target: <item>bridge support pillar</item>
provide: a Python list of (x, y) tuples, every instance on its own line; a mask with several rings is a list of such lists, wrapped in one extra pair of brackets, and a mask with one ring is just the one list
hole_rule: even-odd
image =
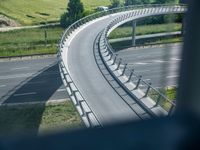
[(134, 21), (132, 21), (132, 46), (135, 46), (136, 42), (135, 43), (136, 30), (136, 22)]

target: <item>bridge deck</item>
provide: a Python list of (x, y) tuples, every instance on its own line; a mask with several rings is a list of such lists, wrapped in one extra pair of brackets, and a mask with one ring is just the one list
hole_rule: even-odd
[(140, 118), (136, 114), (123, 100), (115, 91), (109, 84), (105, 78), (104, 78), (95, 61), (93, 50), (93, 46), (95, 39), (100, 31), (106, 26), (110, 19), (111, 18), (107, 18), (96, 22), (88, 26), (81, 31), (79, 33), (72, 41), (70, 45), (68, 56), (68, 64), (70, 72), (74, 82), (77, 86), (99, 120), (103, 124), (107, 124), (119, 121), (126, 120), (135, 120)]

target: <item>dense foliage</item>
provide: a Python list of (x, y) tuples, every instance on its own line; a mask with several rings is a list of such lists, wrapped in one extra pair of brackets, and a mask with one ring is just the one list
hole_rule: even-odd
[[(180, 14), (172, 14), (170, 15), (164, 15), (149, 17), (144, 20), (143, 20), (139, 22), (137, 23), (139, 24), (160, 24), (167, 23), (180, 22), (182, 21), (182, 17), (184, 17)], [(178, 0), (125, 0), (125, 3), (123, 3), (127, 6), (128, 5), (134, 5), (151, 4), (176, 4), (180, 1)]]
[(149, 4), (153, 3), (158, 4), (165, 4), (174, 3), (178, 3), (179, 0), (125, 0), (125, 4), (124, 2), (125, 6), (132, 5)]
[[(86, 15), (90, 14), (90, 12), (84, 12), (84, 8), (82, 3), (81, 0), (69, 0), (68, 6), (67, 8), (67, 12), (62, 15), (60, 21), (60, 23), (62, 27), (66, 27)], [(111, 2), (111, 6), (110, 4), (109, 8), (114, 8), (122, 6), (134, 5), (153, 4), (169, 4), (178, 3), (179, 0), (122, 0), (110, 0)], [(158, 16), (149, 18), (144, 21), (141, 21), (141, 24), (158, 24), (168, 22), (181, 22), (182, 18), (182, 15), (165, 15), (163, 16)]]
[(125, 0), (125, 4), (124, 2), (125, 6), (132, 5), (138, 5), (151, 3), (151, 0)]
[(118, 7), (122, 6), (121, 5), (120, 0), (110, 0), (111, 2), (111, 6), (109, 7), (110, 9)]
[(84, 8), (82, 2), (79, 0), (69, 0), (68, 6), (67, 8), (67, 12), (62, 15), (60, 21), (60, 23), (62, 27), (66, 27), (73, 23), (74, 22), (78, 20), (84, 16)]

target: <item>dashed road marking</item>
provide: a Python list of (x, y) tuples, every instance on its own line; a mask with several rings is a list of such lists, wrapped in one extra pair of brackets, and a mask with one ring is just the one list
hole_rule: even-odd
[(181, 59), (175, 58), (171, 58), (171, 60), (180, 61), (181, 61)]
[(0, 76), (0, 80), (12, 79), (17, 78), (32, 77), (36, 77), (37, 75), (43, 76), (48, 75), (52, 75), (59, 74), (59, 72), (51, 72), (47, 73), (44, 73), (41, 75), (38, 73), (36, 74), (32, 73), (20, 74), (12, 75)]
[(3, 87), (7, 86), (5, 85), (0, 85), (0, 88)]
[(159, 60), (155, 60), (152, 62), (157, 63), (162, 63), (171, 62), (169, 61)]
[(45, 81), (37, 81), (33, 82), (28, 82), (25, 84), (38, 84), (45, 83)]
[(13, 95), (17, 97), (18, 96), (22, 96), (31, 95), (35, 95), (37, 93), (35, 92), (28, 92), (30, 93), (25, 93), (15, 94)]
[(21, 70), (31, 68), (29, 67), (21, 67), (17, 68), (11, 68), (11, 70)]
[(150, 81), (152, 79), (144, 79), (144, 81)]
[(12, 75), (0, 76), (0, 79), (6, 79), (19, 78), (27, 77), (33, 75), (33, 73), (25, 73), (27, 74), (22, 74)]
[(66, 90), (66, 89), (58, 89), (57, 92), (67, 91)]
[(146, 65), (150, 63), (142, 62), (135, 62), (137, 63), (133, 63), (133, 65)]
[(176, 78), (180, 76), (177, 75), (172, 75), (170, 76), (165, 77), (167, 78)]
[(152, 70), (142, 70), (140, 71), (135, 71), (138, 73), (150, 72)]

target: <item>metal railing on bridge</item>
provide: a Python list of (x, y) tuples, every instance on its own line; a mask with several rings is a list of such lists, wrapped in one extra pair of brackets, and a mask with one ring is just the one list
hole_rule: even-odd
[[(91, 15), (85, 17), (75, 22), (66, 29), (63, 33), (61, 37), (60, 41), (58, 45), (58, 54), (60, 70), (63, 81), (67, 89), (69, 94), (70, 92), (70, 96), (75, 105), (79, 106), (79, 111), (81, 111), (81, 118), (85, 117), (86, 120), (83, 120), (85, 123), (87, 127), (101, 126), (97, 118), (87, 104), (87, 103), (79, 90), (73, 81), (72, 77), (71, 77), (67, 68), (65, 65), (63, 56), (64, 52), (64, 49), (69, 47), (65, 47), (66, 45), (68, 46), (70, 41), (68, 41), (68, 40), (75, 30), (79, 29), (79, 28), (87, 23), (95, 20), (96, 19), (106, 16), (117, 13), (130, 11), (133, 10), (137, 10), (139, 11), (134, 11), (133, 15), (138, 15), (144, 13), (144, 12), (148, 13), (152, 13), (154, 9), (154, 14), (158, 10), (157, 14), (160, 10), (155, 8), (161, 8), (167, 12), (169, 8), (173, 7), (174, 8), (178, 8), (179, 10), (180, 6), (180, 5), (165, 5), (155, 4), (153, 5), (145, 5), (129, 6), (111, 9), (106, 11), (98, 12)], [(174, 108), (175, 104), (174, 103), (169, 101), (164, 95), (157, 90), (153, 88), (150, 84), (146, 82), (139, 77), (132, 71), (131, 72), (130, 77), (129, 77), (131, 81), (132, 76), (135, 76), (138, 80), (137, 85), (138, 85), (142, 83), (148, 87), (145, 96), (147, 96), (151, 88), (156, 94), (157, 92), (159, 99), (158, 97), (157, 104), (161, 98), (163, 98), (167, 100), (173, 107), (171, 107), (170, 112), (172, 112), (171, 109)], [(107, 34), (109, 30), (110, 32), (111, 27), (115, 25), (115, 21), (119, 23), (119, 22), (124, 21), (122, 20), (131, 16), (131, 13), (128, 14), (124, 14), (122, 18), (115, 19), (105, 30), (106, 34), (103, 35), (108, 35)], [(111, 57), (115, 56), (115, 60), (117, 60), (118, 59), (114, 52), (108, 43), (107, 37), (105, 36), (105, 43), (106, 49), (107, 47), (109, 51), (112, 56)], [(124, 72), (128, 70), (131, 70), (126, 67), (123, 72)], [(86, 109), (82, 105), (87, 106), (88, 110), (84, 110)], [(186, 6), (182, 5), (181, 6), (185, 8), (185, 7)], [(89, 113), (90, 115), (87, 114)]]
[(144, 93), (143, 97), (147, 97), (148, 96), (154, 100), (155, 102), (155, 106), (159, 105), (163, 108), (168, 112), (168, 115), (171, 115), (176, 105), (175, 103), (157, 89), (153, 87), (151, 83), (149, 83), (144, 80), (143, 80), (142, 76), (135, 73), (133, 68), (131, 68), (127, 66), (127, 62), (121, 58), (119, 58), (118, 54), (115, 53), (115, 51), (109, 43), (108, 37), (111, 32), (120, 25), (130, 21), (135, 21), (142, 18), (155, 15), (165, 14), (178, 13), (182, 13), (186, 12), (187, 8), (185, 5), (165, 6), (167, 5), (160, 7), (158, 7), (158, 6), (150, 8), (149, 7), (140, 9), (139, 10), (135, 10), (129, 13), (124, 14), (110, 22), (110, 23), (107, 27), (102, 34), (102, 35), (101, 39), (104, 45), (104, 49), (108, 50), (108, 55), (110, 55), (110, 59), (113, 59), (113, 66), (116, 62), (117, 64), (117, 70), (119, 70), (120, 66), (124, 66), (122, 70), (122, 74), (120, 75), (124, 75), (127, 74), (128, 78), (127, 82), (131, 82), (135, 83), (135, 85), (134, 89), (138, 89), (141, 85), (143, 88)]

